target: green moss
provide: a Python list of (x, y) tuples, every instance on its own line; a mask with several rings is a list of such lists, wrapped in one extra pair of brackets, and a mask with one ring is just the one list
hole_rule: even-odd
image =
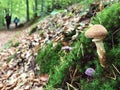
[[(120, 35), (120, 21), (119, 17), (120, 9), (119, 5), (120, 3), (116, 3), (116, 4), (111, 5), (113, 6), (108, 7), (101, 12), (99, 13), (94, 17), (93, 17), (91, 22), (94, 24), (101, 24), (106, 27), (109, 33), (107, 37), (105, 38), (105, 42), (104, 40), (107, 55), (106, 55), (108, 63), (109, 63), (109, 73), (113, 73), (112, 72), (113, 69), (115, 73), (117, 76), (119, 76), (118, 72), (116, 72), (115, 68), (113, 68), (112, 64), (116, 66), (119, 71), (120, 69), (119, 70), (120, 66), (119, 60), (120, 56), (119, 57), (120, 50), (120, 39), (119, 41)], [(119, 77), (115, 80), (108, 78), (105, 77), (103, 73), (103, 69), (96, 63), (97, 64), (96, 71), (96, 75), (93, 81), (89, 82), (86, 82), (86, 80), (83, 80), (79, 82), (82, 84), (82, 89), (84, 90), (88, 90), (89, 87), (89, 90), (119, 90), (119, 88), (118, 83), (120, 82)], [(114, 74), (111, 74), (111, 78), (113, 75)]]
[[(108, 7), (94, 17), (91, 22), (94, 24), (101, 24), (107, 28), (109, 33), (105, 40), (105, 46), (107, 54), (107, 59), (109, 63), (110, 69), (109, 68), (109, 73), (111, 76), (112, 78), (113, 74), (110, 72), (112, 72), (112, 68), (113, 69), (117, 77), (117, 79), (115, 80), (106, 77), (106, 74), (103, 69), (100, 65), (98, 58), (97, 51), (96, 53), (96, 48), (94, 44), (91, 39), (89, 39), (85, 38), (84, 33), (84, 32), (79, 35), (77, 39), (71, 46), (72, 47), (74, 47), (72, 51), (68, 52), (62, 51), (61, 48), (62, 47), (59, 43), (56, 47), (52, 47), (52, 43), (47, 46), (46, 48), (40, 49), (40, 50), (37, 57), (38, 64), (39, 64), (41, 69), (40, 73), (47, 73), (50, 75), (50, 79), (47, 86), (45, 90), (55, 90), (52, 88), (56, 88), (60, 87), (64, 89), (65, 90), (67, 90), (67, 87), (66, 82), (70, 83), (71, 81), (70, 75), (71, 73), (69, 69), (71, 68), (74, 70), (76, 66), (77, 71), (76, 76), (80, 78), (75, 79), (75, 80), (72, 85), (73, 86), (76, 88), (80, 88), (78, 90), (81, 88), (83, 90), (119, 90), (120, 75), (119, 74), (112, 65), (113, 64), (115, 65), (118, 70), (119, 70), (120, 66), (119, 60), (120, 58), (120, 54), (119, 56), (120, 50), (120, 38), (119, 40), (120, 34), (119, 30), (120, 26), (119, 17), (120, 9), (119, 4), (115, 4), (110, 7)], [(95, 69), (96, 73), (93, 79), (90, 80), (92, 81), (88, 81), (87, 77), (84, 73), (85, 70), (90, 67), (92, 67)], [(69, 39), (66, 40), (67, 41), (68, 40), (69, 42)], [(72, 35), (71, 33), (70, 36)], [(77, 81), (77, 86), (76, 84)], [(113, 21), (114, 19), (114, 23)], [(68, 37), (69, 38), (69, 34)]]
[[(49, 45), (45, 48), (40, 50), (37, 57), (38, 64), (39, 64), (41, 69), (40, 72), (41, 73), (49, 73), (50, 75), (50, 79), (48, 85), (48, 87), (58, 87), (62, 86), (61, 87), (65, 88), (66, 86), (63, 87), (62, 84), (64, 83), (65, 85), (68, 77), (67, 78), (67, 74), (69, 77), (69, 73), (68, 72), (70, 67), (78, 65), (77, 66), (77, 67), (80, 73), (84, 73), (85, 70), (87, 65), (89, 65), (89, 66), (95, 63), (91, 62), (92, 61), (93, 61), (95, 56), (92, 50), (89, 49), (94, 48), (90, 41), (91, 40), (86, 39), (84, 35), (84, 33), (80, 35), (77, 41), (73, 43), (72, 48), (73, 46), (73, 50), (69, 52), (63, 51), (61, 49), (61, 44), (59, 44), (55, 47), (53, 49), (52, 44)], [(90, 46), (86, 45), (89, 43)], [(90, 57), (88, 56), (91, 55)]]
[[(98, 78), (94, 79), (93, 81), (90, 82), (83, 81), (81, 80), (81, 82), (80, 81), (81, 85), (83, 85), (81, 88), (82, 88), (82, 90), (118, 90), (115, 88), (116, 81), (113, 80), (107, 80), (107, 81), (103, 80), (101, 78), (98, 79)], [(83, 84), (84, 84), (84, 85)]]

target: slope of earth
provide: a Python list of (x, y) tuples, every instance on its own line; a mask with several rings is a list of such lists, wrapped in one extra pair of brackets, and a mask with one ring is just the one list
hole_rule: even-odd
[[(83, 29), (89, 26), (90, 26), (90, 21), (91, 17), (95, 15), (98, 10), (97, 9), (93, 9), (91, 10), (95, 12), (94, 13), (92, 12), (88, 9), (84, 10), (78, 5), (74, 6), (74, 5), (69, 8), (68, 8), (67, 12), (63, 13), (59, 13), (52, 16), (49, 16), (44, 20), (39, 23), (37, 27), (38, 32), (31, 34), (33, 35), (28, 36), (28, 33), (23, 32), (22, 34), (21, 32), (21, 37), (25, 35), (26, 36), (21, 39), (18, 40), (20, 40), (20, 44), (16, 47), (11, 47), (8, 49), (4, 49), (0, 54), (1, 61), (0, 62), (0, 89), (3, 90), (42, 90), (42, 86), (44, 86), (47, 82), (49, 78), (49, 76), (50, 75), (46, 74), (40, 76), (38, 73), (40, 69), (38, 66), (38, 65), (36, 62), (36, 57), (40, 48), (44, 48), (45, 47), (52, 42), (54, 42), (52, 46), (53, 47), (55, 47), (57, 43), (62, 42), (63, 46), (67, 46), (61, 49), (66, 49), (66, 48), (70, 50), (72, 48), (68, 46), (72, 44), (77, 38), (79, 33), (80, 34), (83, 30)], [(27, 37), (26, 35), (27, 33)]]

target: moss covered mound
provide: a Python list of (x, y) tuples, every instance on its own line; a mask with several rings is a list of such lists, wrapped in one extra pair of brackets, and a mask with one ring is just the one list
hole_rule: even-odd
[[(120, 3), (117, 4), (114, 4), (109, 7), (105, 8), (102, 12), (98, 13), (95, 17), (92, 18), (91, 23), (96, 24), (101, 24), (106, 27), (109, 33), (104, 42), (105, 42), (105, 46), (107, 54), (107, 59), (109, 63), (109, 68), (108, 72), (105, 72), (104, 69), (100, 66), (96, 51), (96, 48), (93, 42), (89, 39), (85, 38), (84, 33), (85, 29), (82, 33), (80, 33), (76, 40), (72, 43), (71, 47), (73, 47), (73, 49), (71, 51), (67, 51), (61, 50), (62, 47), (61, 43), (58, 43), (57, 46), (53, 47), (51, 42), (47, 47), (40, 49), (37, 57), (38, 65), (39, 63), (41, 69), (40, 72), (41, 73), (47, 73), (50, 75), (50, 79), (47, 86), (46, 85), (46, 90), (53, 90), (53, 88), (63, 88), (63, 90), (68, 90), (66, 89), (70, 88), (70, 90), (118, 90), (120, 89), (119, 85), (120, 81), (120, 65), (119, 61), (120, 57), (120, 39), (119, 41), (120, 33), (120, 21), (119, 17), (120, 13), (120, 9), (119, 5)], [(93, 78), (90, 78), (85, 75), (85, 70), (90, 67), (94, 68), (96, 72)]]

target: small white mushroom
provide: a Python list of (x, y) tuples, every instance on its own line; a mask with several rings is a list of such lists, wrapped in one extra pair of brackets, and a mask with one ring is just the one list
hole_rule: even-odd
[(46, 82), (49, 80), (49, 75), (47, 74), (43, 74), (45, 75), (41, 75), (40, 78), (41, 81)]
[(43, 74), (45, 75), (41, 75), (39, 79), (40, 79), (42, 85), (46, 85), (46, 83), (47, 83), (49, 79), (49, 75), (47, 74)]
[(95, 43), (97, 50), (97, 51), (100, 61), (101, 66), (104, 68), (108, 65), (106, 65), (107, 63), (106, 58), (105, 54), (106, 54), (103, 42), (103, 40), (106, 36), (108, 33), (104, 26), (98, 24), (96, 25), (90, 26), (92, 27), (85, 32), (85, 36), (88, 38), (93, 38), (93, 40), (91, 40)]

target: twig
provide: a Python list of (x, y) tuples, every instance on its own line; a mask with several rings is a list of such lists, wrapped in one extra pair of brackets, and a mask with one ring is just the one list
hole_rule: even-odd
[(75, 90), (78, 90), (76, 88), (67, 82), (66, 81), (68, 88), (68, 90), (70, 90), (69, 86)]
[(68, 90), (70, 90), (70, 88), (67, 82), (67, 86)]
[[(70, 79), (72, 79), (72, 74), (70, 73)], [(69, 69), (69, 73), (70, 71), (71, 73), (71, 66)]]
[(114, 77), (106, 76), (109, 78), (110, 78), (114, 80), (116, 80), (116, 76), (114, 71), (112, 70)]
[(80, 47), (81, 49), (82, 55), (84, 58), (84, 55), (83, 44), (81, 43)]
[(78, 86), (80, 90), (82, 90), (80, 83), (77, 83), (76, 81), (76, 83)]
[(112, 65), (116, 71), (120, 74), (120, 72), (113, 63)]
[[(113, 70), (112, 68), (112, 70), (114, 77), (112, 77), (106, 76), (114, 80), (116, 80), (116, 75), (114, 71)], [(112, 64), (113, 68), (119, 73), (117, 74), (120, 74), (120, 72), (114, 64)]]
[(77, 72), (77, 67), (76, 67), (72, 77), (71, 84), (73, 83), (75, 76)]

